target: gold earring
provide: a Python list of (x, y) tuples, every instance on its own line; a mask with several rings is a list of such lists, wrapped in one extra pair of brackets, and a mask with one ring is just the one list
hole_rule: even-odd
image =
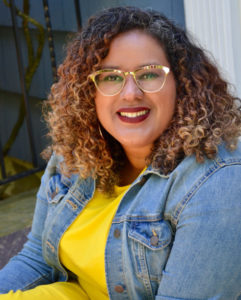
[(98, 126), (98, 127), (100, 135), (102, 138), (103, 140), (104, 138), (101, 128), (99, 123)]

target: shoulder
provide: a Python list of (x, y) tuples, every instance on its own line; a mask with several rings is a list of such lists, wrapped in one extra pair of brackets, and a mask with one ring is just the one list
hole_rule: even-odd
[(73, 174), (74, 175), (67, 177), (69, 176), (64, 175), (61, 170), (61, 165), (64, 161), (63, 157), (55, 154), (54, 152), (48, 162), (48, 163), (44, 173), (41, 179), (41, 184), (40, 188), (38, 192), (38, 198), (44, 198), (47, 196), (52, 197), (52, 195), (60, 190), (65, 190), (65, 192), (72, 186), (78, 176), (79, 175)]
[(194, 158), (190, 157), (171, 174), (173, 181), (166, 206), (166, 219), (171, 221), (175, 237), (161, 283), (159, 289), (160, 293), (172, 295), (171, 299), (176, 299), (174, 295), (180, 296), (180, 291), (185, 291), (186, 295), (182, 294), (183, 299), (189, 295), (188, 299), (192, 298), (199, 299), (237, 299), (235, 295), (239, 295), (240, 291), (241, 237), (240, 233), (241, 227), (240, 217), (241, 213), (241, 157), (240, 145), (236, 151), (229, 152), (221, 145), (215, 160), (207, 160), (202, 164), (197, 164)]
[(177, 223), (185, 209), (191, 207), (194, 209), (198, 206), (203, 207), (204, 211), (208, 205), (214, 205), (217, 209), (227, 205), (240, 206), (241, 202), (241, 187), (240, 183), (241, 173), (241, 143), (239, 143), (237, 149), (234, 151), (230, 151), (225, 148), (225, 145), (220, 145), (218, 153), (214, 160), (206, 159), (204, 163), (197, 163), (194, 157), (186, 157), (170, 175), (169, 180), (172, 180), (172, 187), (168, 196), (166, 209), (167, 215), (171, 218), (174, 223)]
[(217, 163), (224, 164), (224, 165), (241, 164), (241, 139), (240, 139), (236, 149), (233, 151), (228, 151), (224, 145), (222, 145), (219, 147), (218, 152), (216, 159)]
[(218, 152), (215, 158), (213, 159), (207, 159), (207, 157), (203, 163), (198, 163), (195, 158), (195, 156), (186, 157), (178, 166), (174, 171), (173, 173), (176, 175), (181, 173), (183, 175), (181, 176), (186, 175), (204, 176), (210, 175), (218, 170), (223, 167), (234, 165), (241, 165), (241, 142), (239, 142), (236, 149), (233, 151), (228, 150), (223, 143), (218, 148)]
[(218, 149), (218, 153), (214, 159), (207, 159), (207, 157), (203, 163), (198, 163), (195, 158), (195, 156), (186, 157), (177, 167), (170, 175), (170, 177), (175, 177), (175, 179), (184, 181), (192, 185), (199, 185), (217, 172), (226, 167), (232, 167), (238, 166), (237, 171), (240, 172), (241, 160), (241, 143), (239, 143), (235, 151), (231, 151), (226, 148), (224, 144), (221, 144)]

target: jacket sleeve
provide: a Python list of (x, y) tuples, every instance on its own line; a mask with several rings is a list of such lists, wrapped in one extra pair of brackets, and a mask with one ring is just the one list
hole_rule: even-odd
[(179, 216), (173, 246), (164, 270), (157, 294), (155, 300), (173, 300), (210, 299), (228, 300), (241, 299), (241, 186), (241, 165), (237, 164), (223, 167), (207, 178), (200, 188), (191, 195), (183, 207), (179, 206), (176, 212)]
[(46, 197), (46, 186), (49, 179), (54, 172), (57, 159), (52, 155), (41, 181), (41, 185), (37, 194), (37, 200), (33, 220), (32, 229), (28, 236), (28, 240), (25, 244), (21, 252), (10, 260), (8, 264), (0, 271), (0, 294), (6, 293), (11, 290), (15, 291), (19, 289), (22, 290), (26, 290), (41, 284), (46, 284), (51, 282), (51, 272), (52, 270), (45, 262), (42, 255), (42, 234), (47, 213), (48, 205)]

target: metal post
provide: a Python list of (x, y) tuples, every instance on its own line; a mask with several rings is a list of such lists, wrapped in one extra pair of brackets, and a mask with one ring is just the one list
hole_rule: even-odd
[(75, 0), (75, 5), (76, 19), (78, 30), (79, 31), (81, 30), (82, 24), (80, 9), (79, 0)]
[(3, 151), (1, 143), (1, 140), (0, 143), (0, 160), (1, 168), (2, 178), (6, 178), (6, 173), (4, 159), (3, 155)]
[(14, 0), (10, 0), (10, 5), (11, 13), (13, 28), (15, 42), (16, 50), (18, 65), (20, 80), (21, 87), (24, 98), (25, 107), (26, 111), (26, 119), (27, 127), (29, 138), (30, 145), (32, 158), (32, 162), (35, 168), (37, 165), (37, 158), (36, 151), (33, 138), (32, 124), (31, 119), (31, 115), (28, 96), (25, 83), (24, 69), (23, 65), (22, 56), (19, 37), (16, 16), (15, 4)]
[(52, 28), (50, 18), (48, 1), (47, 0), (43, 0), (44, 11), (46, 27), (47, 29), (48, 42), (49, 46), (51, 63), (52, 70), (53, 82), (56, 82), (57, 80), (57, 74), (56, 59), (53, 40)]

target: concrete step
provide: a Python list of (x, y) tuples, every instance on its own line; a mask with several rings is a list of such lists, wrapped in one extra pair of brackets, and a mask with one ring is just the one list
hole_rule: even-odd
[(12, 233), (23, 229), (27, 227), (31, 226), (34, 210), (36, 199), (36, 195), (38, 188), (35, 188), (28, 191), (8, 198), (0, 201), (0, 237), (8, 235)]

